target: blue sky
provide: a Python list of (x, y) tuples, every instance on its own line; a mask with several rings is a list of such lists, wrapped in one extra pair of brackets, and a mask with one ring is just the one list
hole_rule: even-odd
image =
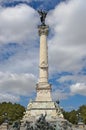
[(39, 75), (39, 67), (38, 69), (39, 61), (39, 39), (37, 27), (40, 23), (39, 15), (36, 10), (39, 9), (43, 9), (49, 11), (46, 20), (46, 24), (48, 24), (50, 28), (49, 35), (47, 41), (48, 41), (49, 75), (49, 81), (52, 85), (52, 96), (53, 100), (60, 100), (60, 106), (66, 110), (77, 109), (81, 105), (86, 104), (86, 28), (85, 30), (86, 24), (86, 0), (47, 0), (0, 0), (0, 102), (6, 101), (9, 102), (9, 101), (19, 103), (26, 107), (29, 101), (30, 100), (34, 100), (36, 96), (35, 86), (38, 81)]

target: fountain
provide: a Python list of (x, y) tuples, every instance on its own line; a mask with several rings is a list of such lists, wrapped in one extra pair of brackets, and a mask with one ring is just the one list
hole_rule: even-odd
[(30, 122), (26, 121), (22, 126), (20, 129), (21, 130), (72, 130), (72, 124), (69, 122), (67, 120), (58, 118), (56, 122), (49, 122), (46, 120), (47, 114), (43, 115), (42, 113), (39, 118), (34, 122)]

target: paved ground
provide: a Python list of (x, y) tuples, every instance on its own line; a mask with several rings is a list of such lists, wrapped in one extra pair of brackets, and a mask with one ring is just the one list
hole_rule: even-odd
[(73, 130), (86, 130), (86, 126), (85, 128), (73, 128)]
[(81, 129), (77, 128), (73, 128), (73, 130), (86, 130), (86, 128)]

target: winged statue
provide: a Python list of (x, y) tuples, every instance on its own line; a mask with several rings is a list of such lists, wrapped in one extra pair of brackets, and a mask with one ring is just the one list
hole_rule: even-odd
[(38, 12), (40, 16), (40, 18), (42, 25), (45, 25), (45, 20), (47, 13), (47, 12), (40, 10), (38, 10)]

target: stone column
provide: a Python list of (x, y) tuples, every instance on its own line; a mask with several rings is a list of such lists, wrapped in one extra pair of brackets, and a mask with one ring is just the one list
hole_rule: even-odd
[(51, 96), (51, 86), (48, 82), (48, 52), (47, 39), (49, 28), (47, 25), (40, 25), (39, 27), (38, 25), (38, 30), (40, 38), (40, 52), (39, 67), (39, 81), (37, 85), (36, 86), (37, 94), (36, 101), (52, 101)]
[(48, 83), (48, 52), (47, 41), (47, 37), (49, 28), (46, 24), (45, 26), (41, 25), (38, 27), (38, 28), (40, 39), (40, 59), (39, 63), (40, 61), (39, 66), (39, 83), (46, 84), (44, 83)]

